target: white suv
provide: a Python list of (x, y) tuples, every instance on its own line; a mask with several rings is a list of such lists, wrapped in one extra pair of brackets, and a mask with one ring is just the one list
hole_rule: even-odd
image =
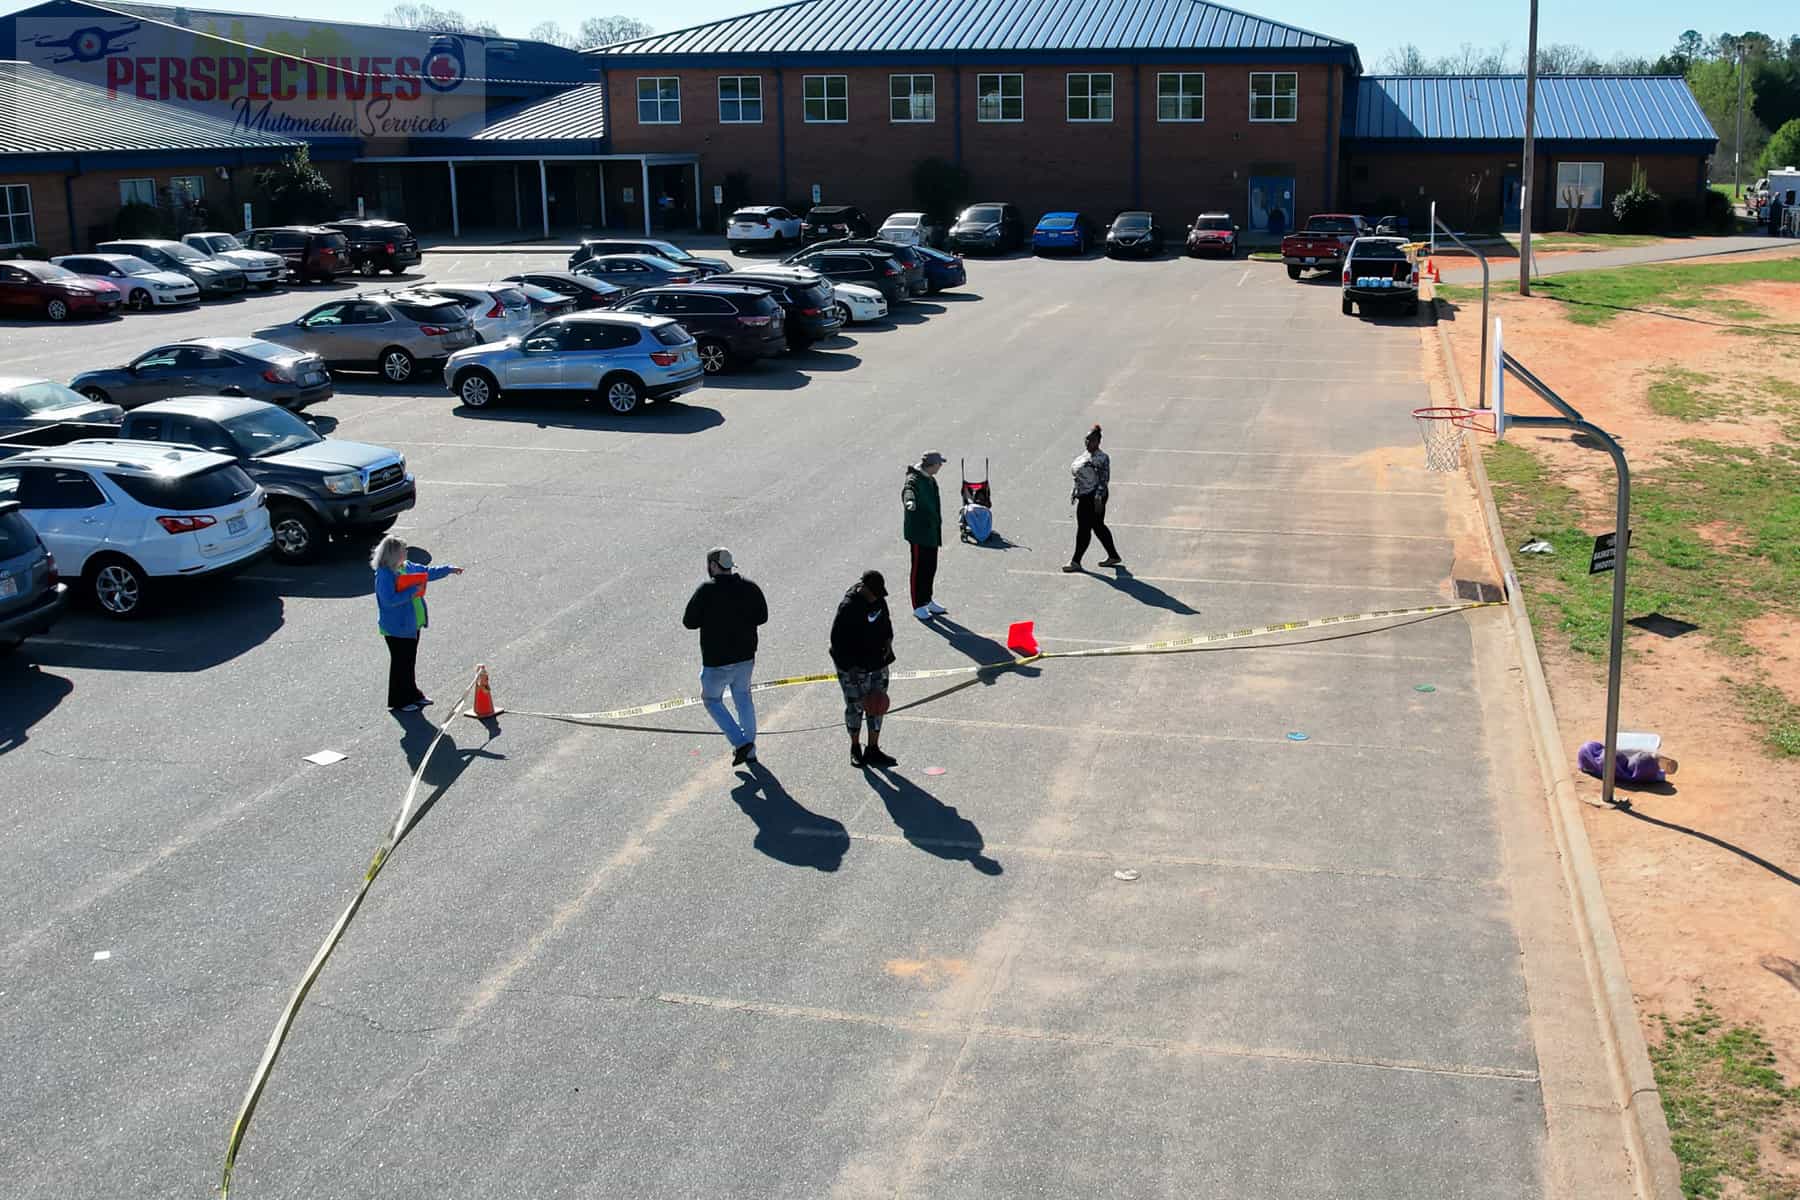
[(154, 580), (208, 576), (246, 565), (270, 549), (272, 537), (264, 493), (232, 459), (222, 454), (164, 444), (117, 440), (83, 440), (60, 447), (27, 450), (0, 461), (0, 500), (16, 500), (66, 577), (81, 579), (80, 589), (109, 617), (131, 618), (143, 612)]
[(729, 249), (738, 254), (750, 247), (767, 246), (779, 249), (790, 243), (799, 244), (802, 240), (802, 218), (782, 206), (747, 206), (733, 211), (726, 231)]

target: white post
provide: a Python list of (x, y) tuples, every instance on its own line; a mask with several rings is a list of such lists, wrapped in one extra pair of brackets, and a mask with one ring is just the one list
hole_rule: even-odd
[(542, 219), (543, 236), (546, 241), (550, 239), (550, 225), (548, 207), (547, 172), (545, 159), (538, 159), (540, 179), (540, 196)]
[(452, 227), (453, 237), (460, 238), (460, 215), (459, 217), (455, 164), (453, 160), (447, 160), (449, 179), (449, 189), (452, 211)]
[(641, 205), (643, 213), (643, 232), (646, 239), (652, 235), (651, 215), (651, 201), (647, 158), (640, 158), (642, 188), (641, 197)]
[(1430, 205), (1430, 215), (1429, 220), (1430, 242), (1428, 256), (1435, 257), (1436, 229), (1437, 225), (1436, 212), (1436, 200), (1431, 200)]

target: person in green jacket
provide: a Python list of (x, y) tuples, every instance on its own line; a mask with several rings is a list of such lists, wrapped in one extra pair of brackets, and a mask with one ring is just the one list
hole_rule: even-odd
[(942, 454), (934, 451), (922, 455), (917, 465), (907, 467), (902, 492), (904, 511), (903, 534), (910, 547), (911, 561), (910, 583), (913, 615), (922, 621), (949, 611), (933, 599), (933, 589), (942, 534), (941, 502), (935, 476), (946, 460)]

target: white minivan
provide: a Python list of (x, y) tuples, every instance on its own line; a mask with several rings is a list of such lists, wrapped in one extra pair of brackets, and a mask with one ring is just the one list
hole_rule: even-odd
[(267, 552), (273, 541), (264, 492), (229, 456), (193, 448), (138, 441), (99, 439), (25, 451), (0, 460), (0, 500), (15, 500), (58, 564), (58, 570), (106, 615), (120, 619), (141, 615), (158, 581), (214, 575), (243, 567)]

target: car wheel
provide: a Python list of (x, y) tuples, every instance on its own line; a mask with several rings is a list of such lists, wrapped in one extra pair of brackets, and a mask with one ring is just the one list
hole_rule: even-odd
[(627, 415), (637, 410), (644, 400), (641, 384), (631, 376), (617, 375), (603, 380), (599, 392), (600, 397), (613, 412), (622, 415)]
[(463, 404), (468, 407), (478, 409), (487, 407), (498, 398), (499, 390), (495, 379), (486, 372), (477, 370), (467, 372), (457, 380), (457, 393)]
[(85, 578), (89, 595), (103, 614), (116, 619), (127, 619), (140, 615), (147, 601), (147, 578), (137, 564), (120, 556), (105, 556), (91, 565)]
[(140, 313), (150, 311), (154, 306), (153, 298), (148, 291), (136, 290), (130, 295), (129, 304), (131, 310)]
[(276, 507), (271, 513), (271, 527), (273, 535), (273, 548), (277, 558), (286, 563), (299, 564), (310, 561), (317, 556), (325, 541), (325, 534), (318, 520), (303, 508), (293, 505), (284, 504)]
[(360, 273), (365, 277), (372, 277), (379, 273), (379, 268), (373, 260), (365, 260), (359, 267)]
[(47, 317), (50, 321), (59, 322), (67, 318), (70, 310), (66, 302), (60, 299), (52, 299), (47, 302), (45, 312)]
[(1354, 307), (1352, 300), (1346, 296), (1341, 300), (1341, 311), (1345, 316), (1353, 315)]
[(410, 379), (415, 369), (415, 360), (410, 353), (400, 347), (391, 347), (383, 351), (380, 362), (382, 375), (391, 382), (403, 383)]
[(710, 338), (699, 342), (697, 352), (705, 374), (717, 374), (726, 370), (730, 364), (730, 354), (727, 346), (721, 342)]
[(110, 403), (110, 397), (104, 390), (97, 387), (89, 387), (81, 389), (81, 394), (92, 402), (101, 404)]
[(396, 277), (400, 277), (404, 274), (405, 268), (401, 265), (396, 264), (389, 268), (392, 275)]
[(1293, 265), (1288, 265), (1286, 269), (1289, 280), (1298, 280), (1301, 275), (1301, 267)]
[(849, 326), (853, 321), (851, 309), (846, 303), (838, 302), (836, 305), (837, 312), (843, 325)]

